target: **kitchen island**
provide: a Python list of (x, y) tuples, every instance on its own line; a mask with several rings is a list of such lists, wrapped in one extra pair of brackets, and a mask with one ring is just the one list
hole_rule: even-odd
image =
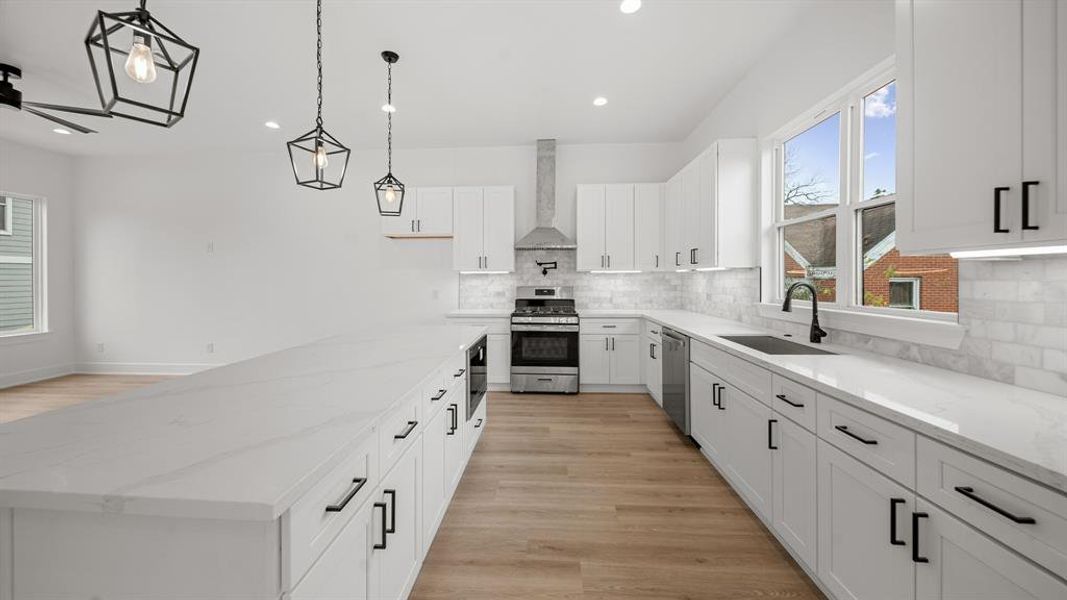
[(485, 402), (468, 415), (466, 350), (486, 333), (480, 326), (434, 326), (375, 328), (335, 337), (0, 426), (0, 600), (39, 598), (157, 598), (402, 597), (408, 592), (485, 420)]

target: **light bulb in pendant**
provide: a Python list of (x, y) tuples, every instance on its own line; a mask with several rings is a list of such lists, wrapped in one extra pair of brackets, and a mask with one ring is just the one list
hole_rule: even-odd
[(319, 143), (316, 147), (314, 161), (317, 169), (322, 170), (328, 167), (329, 163), (327, 153), (325, 147)]
[(125, 63), (125, 71), (130, 78), (139, 83), (151, 83), (155, 81), (157, 77), (157, 73), (151, 49), (146, 38), (142, 36), (135, 35)]
[(390, 204), (396, 201), (396, 189), (393, 185), (388, 185), (385, 190), (385, 198), (386, 202)]

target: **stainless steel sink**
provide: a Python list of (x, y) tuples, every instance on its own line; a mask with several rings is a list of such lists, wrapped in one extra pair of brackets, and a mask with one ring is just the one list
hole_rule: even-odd
[(721, 338), (753, 349), (770, 355), (835, 355), (836, 353), (823, 350), (777, 337), (764, 335), (734, 335), (730, 336), (720, 336)]

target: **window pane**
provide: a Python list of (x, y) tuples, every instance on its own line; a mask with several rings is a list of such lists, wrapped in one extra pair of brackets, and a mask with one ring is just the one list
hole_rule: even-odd
[(3, 198), (0, 198), (0, 232), (7, 233), (7, 200)]
[[(810, 221), (786, 226), (782, 228), (784, 254), (783, 258), (785, 290), (795, 282), (805, 281), (817, 289), (819, 301), (832, 302), (836, 301), (836, 282), (837, 276), (836, 253), (836, 217), (830, 216)], [(811, 295), (802, 288), (795, 291), (794, 298), (808, 300)]]
[(34, 316), (33, 237), (33, 209), (32, 202), (27, 200), (7, 198), (6, 201), (11, 203), (11, 235), (0, 235), (0, 335), (34, 330)]
[(862, 166), (863, 198), (867, 199), (895, 194), (896, 99), (896, 82), (890, 83), (866, 96), (863, 101), (863, 157)]
[(840, 114), (836, 113), (811, 128), (785, 142), (783, 146), (783, 189), (784, 217), (788, 219), (805, 215), (837, 205), (840, 201), (839, 185), (841, 156), (840, 149)]
[(895, 204), (889, 204), (861, 210), (861, 226), (863, 262), (862, 293), (864, 306), (901, 308), (940, 312), (958, 312), (958, 269), (956, 260), (947, 255), (917, 256), (901, 256), (895, 246)]

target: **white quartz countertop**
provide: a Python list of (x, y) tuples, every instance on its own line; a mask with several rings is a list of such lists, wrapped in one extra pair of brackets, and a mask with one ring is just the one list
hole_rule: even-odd
[(458, 309), (447, 313), (447, 317), (462, 318), (508, 318), (512, 313), (514, 309), (490, 309)]
[(486, 332), (484, 327), (453, 324), (378, 328), (337, 336), (107, 398), (0, 425), (0, 507), (24, 507), (205, 518), (273, 520), (368, 436), (384, 413)]
[[(731, 342), (719, 336), (753, 334), (781, 335), (760, 328), (734, 321), (681, 310), (621, 309), (617, 310), (579, 310), (580, 318), (646, 318), (681, 332), (828, 395), (903, 425), (1067, 493), (1067, 398), (921, 364), (831, 344), (822, 344), (820, 348), (839, 353), (835, 355), (769, 355)], [(804, 339), (793, 337), (791, 341), (807, 343)]]

